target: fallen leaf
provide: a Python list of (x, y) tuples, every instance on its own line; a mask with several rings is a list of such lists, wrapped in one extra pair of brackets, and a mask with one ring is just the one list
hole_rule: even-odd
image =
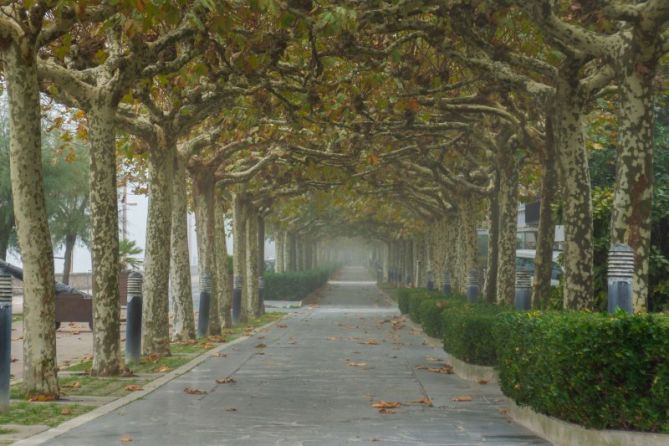
[(472, 397), (468, 395), (461, 395), (453, 398), (452, 400), (458, 402), (467, 402), (472, 401)]
[(210, 342), (207, 342), (202, 345), (202, 347), (203, 349), (208, 350), (214, 348), (216, 346), (215, 344)]
[(37, 394), (38, 395), (33, 395), (30, 399), (30, 401), (35, 402), (42, 402), (53, 401), (57, 398), (53, 395)]
[(159, 361), (161, 357), (159, 354), (155, 353), (152, 353), (144, 357), (147, 362), (154, 363), (155, 363)]
[(285, 324), (278, 324), (277, 327), (280, 328), (287, 328), (287, 325)]
[(63, 407), (60, 413), (60, 414), (66, 416), (68, 416), (72, 414), (72, 410), (68, 407)]
[(379, 409), (379, 413), (384, 414), (396, 414), (397, 412), (396, 410), (381, 408), (383, 409)]
[(430, 398), (426, 397), (421, 399), (412, 401), (412, 403), (415, 403), (425, 405), (431, 407), (433, 406), (433, 404)]
[(216, 383), (221, 384), (227, 384), (236, 383), (236, 380), (231, 377), (225, 377), (227, 378), (218, 379), (217, 378)]
[(172, 370), (173, 369), (165, 365), (164, 365), (154, 369), (154, 372), (159, 373), (164, 373), (168, 372)]
[(133, 441), (132, 437), (128, 435), (125, 435), (120, 438), (120, 442), (125, 444), (129, 443)]
[(334, 336), (331, 336), (327, 338), (327, 340), (334, 341), (336, 341), (338, 338)]
[(381, 343), (378, 340), (374, 339), (370, 339), (366, 341), (365, 344), (370, 345), (378, 345)]
[(130, 392), (141, 391), (143, 390), (143, 387), (141, 385), (135, 384), (130, 384), (125, 387), (125, 390)]
[(371, 403), (371, 407), (379, 409), (392, 409), (397, 408), (401, 406), (401, 402), (397, 402), (380, 400), (378, 401)]
[(487, 380), (482, 380), (484, 379), (480, 380), (477, 382), (481, 385), (485, 385), (488, 384), (489, 381)]
[(72, 335), (79, 335), (80, 333), (80, 331), (78, 330), (74, 330), (73, 332), (72, 330)]
[(226, 342), (226, 338), (223, 336), (218, 335), (214, 335), (212, 336), (208, 336), (208, 341), (213, 342), (219, 343), (223, 343)]
[(214, 357), (218, 357), (220, 358), (227, 357), (227, 354), (219, 352), (215, 353), (214, 353), (210, 356)]
[(238, 410), (235, 408), (226, 408), (225, 411), (231, 412), (235, 412)]
[(365, 362), (355, 362), (351, 361), (347, 363), (349, 364), (347, 365), (354, 367), (366, 367), (367, 365), (367, 363)]
[(255, 345), (255, 348), (261, 349), (262, 348), (266, 348), (267, 346), (266, 344), (262, 343)]
[(62, 385), (64, 386), (61, 387), (72, 389), (78, 389), (81, 387), (81, 383), (77, 381), (74, 382), (69, 384)]
[(209, 392), (200, 389), (187, 387), (184, 389), (184, 393), (191, 395), (203, 395), (208, 393)]

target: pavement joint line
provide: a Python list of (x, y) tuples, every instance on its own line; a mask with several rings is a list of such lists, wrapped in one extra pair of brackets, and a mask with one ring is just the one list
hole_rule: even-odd
[[(95, 419), (108, 414), (135, 401), (148, 395), (174, 379), (183, 375), (204, 362), (214, 354), (252, 338), (252, 336), (242, 336), (230, 342), (221, 345), (203, 353), (187, 363), (155, 380), (144, 385), (142, 391), (135, 392), (98, 407), (91, 411), (66, 421), (59, 425), (42, 432), (38, 434), (13, 443), (14, 446), (34, 446), (39, 445), (56, 438)], [(255, 329), (256, 332), (269, 328), (282, 319), (278, 319)]]

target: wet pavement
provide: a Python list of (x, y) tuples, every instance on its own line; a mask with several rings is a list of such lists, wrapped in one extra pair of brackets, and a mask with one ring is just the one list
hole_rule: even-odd
[[(366, 444), (415, 445), (542, 445), (550, 444), (504, 417), (505, 400), (496, 386), (467, 382), (453, 375), (435, 373), (447, 359), (442, 349), (430, 346), (423, 335), (404, 322), (394, 305), (376, 287), (364, 268), (349, 267), (343, 270), (323, 291), (320, 305), (307, 306), (289, 314), (284, 320), (223, 351), (226, 357), (213, 357), (143, 398), (59, 436), (47, 444), (56, 445), (321, 445)], [(382, 413), (371, 405), (379, 400), (399, 402), (400, 406)], [(215, 382), (230, 377), (236, 382), (221, 384)]]

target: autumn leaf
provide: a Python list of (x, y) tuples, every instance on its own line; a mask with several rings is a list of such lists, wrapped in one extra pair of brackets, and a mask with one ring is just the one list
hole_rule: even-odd
[(259, 349), (266, 348), (267, 346), (266, 344), (262, 343), (255, 345), (255, 348)]
[(208, 393), (209, 392), (200, 389), (188, 387), (187, 386), (184, 390), (184, 393), (191, 395), (203, 395)]
[(472, 397), (468, 395), (461, 395), (453, 398), (452, 400), (458, 402), (468, 402), (472, 401)]
[(71, 408), (67, 407), (63, 407), (60, 413), (60, 414), (66, 416), (72, 415), (72, 411)]
[(151, 363), (155, 363), (159, 361), (161, 357), (159, 354), (155, 353), (148, 354), (145, 358), (146, 361)]
[(217, 352), (210, 355), (213, 357), (217, 357), (222, 358), (227, 357), (227, 354), (219, 352)]
[(390, 409), (395, 409), (400, 407), (401, 403), (400, 402), (379, 400), (379, 401), (372, 402), (371, 407), (378, 409), (379, 409), (379, 412), (384, 413), (395, 413), (394, 411), (390, 412), (387, 411)]
[(484, 380), (482, 379), (477, 382), (481, 385), (485, 385), (488, 384), (489, 381), (488, 380)]
[(285, 324), (278, 324), (277, 327), (280, 328), (287, 328), (287, 325)]
[(396, 414), (397, 412), (396, 410), (381, 408), (383, 409), (379, 409), (379, 413), (384, 414)]
[(378, 340), (374, 339), (369, 339), (363, 344), (370, 345), (378, 345), (381, 343)]
[(236, 383), (236, 380), (231, 377), (225, 377), (227, 378), (218, 379), (217, 378), (216, 383), (221, 384), (227, 384)]
[(55, 395), (54, 395), (37, 394), (30, 397), (30, 401), (33, 402), (43, 402), (52, 401), (56, 400), (56, 399)]
[(433, 406), (432, 400), (428, 397), (423, 397), (425, 398), (420, 398), (422, 399), (412, 401), (412, 403), (415, 403), (428, 406), (431, 407)]
[(334, 341), (336, 341), (338, 338), (335, 336), (331, 336), (327, 338), (327, 340)]
[(132, 437), (128, 435), (124, 435), (119, 439), (121, 443), (127, 444), (133, 441)]
[(348, 365), (352, 367), (366, 367), (367, 365), (367, 363), (365, 362), (355, 362), (351, 361), (347, 363), (349, 364)]
[(81, 383), (79, 381), (75, 381), (75, 382), (68, 384), (63, 385), (62, 387), (72, 389), (78, 389), (81, 387)]
[(154, 368), (154, 372), (159, 373), (164, 373), (168, 372), (172, 370), (173, 369), (165, 365), (163, 365), (159, 367), (155, 369)]
[(141, 385), (135, 384), (130, 384), (125, 387), (125, 390), (130, 392), (141, 391), (143, 390), (143, 387)]

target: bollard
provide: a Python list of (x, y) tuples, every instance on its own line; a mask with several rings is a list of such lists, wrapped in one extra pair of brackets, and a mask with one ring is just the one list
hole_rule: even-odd
[(478, 272), (476, 269), (471, 269), (468, 276), (467, 293), (467, 299), (469, 303), (474, 303), (478, 302), (479, 298), (480, 290), (480, 285), (479, 281)]
[(445, 272), (444, 279), (443, 290), (442, 290), (444, 295), (450, 295), (451, 291), (450, 280), (449, 273), (447, 272)]
[(264, 312), (264, 278), (261, 274), (258, 278), (258, 310), (257, 314), (263, 314)]
[(9, 411), (10, 393), (10, 379), (11, 375), (10, 371), (11, 359), (11, 334), (12, 312), (12, 284), (11, 275), (1, 267), (0, 270), (0, 414)]
[(142, 314), (142, 295), (143, 277), (141, 273), (137, 272), (133, 272), (128, 276), (127, 289), (128, 301), (126, 309), (126, 344), (125, 357), (127, 364), (134, 363), (139, 363), (141, 354), (141, 336)]
[(234, 324), (239, 323), (241, 314), (242, 292), (242, 288), (243, 280), (241, 275), (235, 275), (233, 279), (233, 284), (232, 307), (232, 320)]
[(514, 306), (516, 310), (525, 311), (531, 309), (532, 271), (525, 269), (518, 269), (516, 273), (515, 294), (514, 299)]
[(207, 337), (210, 312), (210, 306), (212, 286), (211, 276), (207, 273), (203, 273), (200, 279), (200, 290), (199, 311), (198, 318), (197, 337)]
[(434, 288), (434, 275), (432, 271), (428, 271), (427, 274), (427, 289), (429, 290), (433, 290)]
[(632, 300), (632, 282), (634, 267), (634, 254), (630, 246), (623, 244), (615, 244), (609, 249), (608, 266), (608, 312), (613, 313), (619, 308), (628, 313), (633, 313)]

